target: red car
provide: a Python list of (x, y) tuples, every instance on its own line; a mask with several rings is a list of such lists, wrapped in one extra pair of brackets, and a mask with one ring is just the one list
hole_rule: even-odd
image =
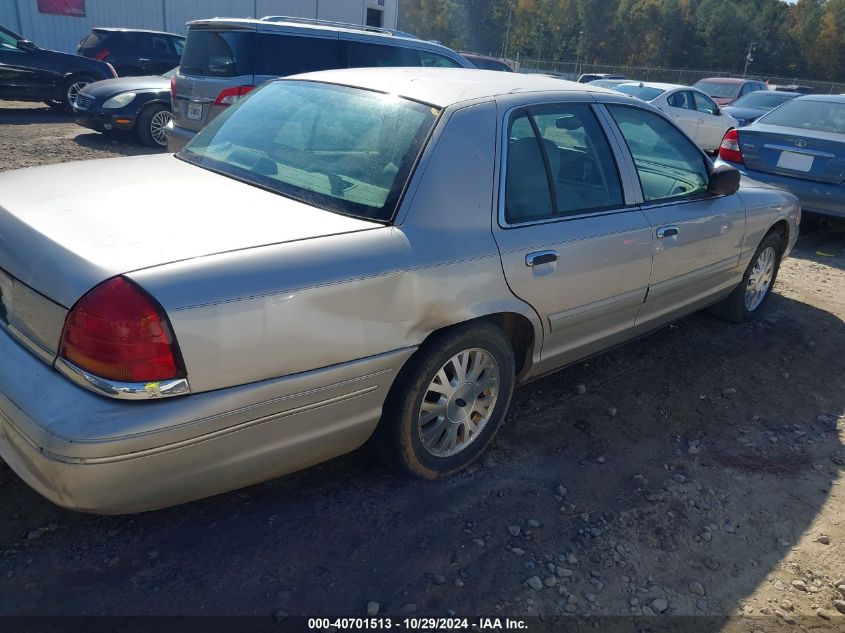
[(764, 81), (738, 78), (720, 77), (714, 77), (700, 80), (694, 84), (694, 87), (704, 92), (708, 95), (720, 106), (728, 105), (739, 98), (752, 92), (769, 89), (767, 85)]

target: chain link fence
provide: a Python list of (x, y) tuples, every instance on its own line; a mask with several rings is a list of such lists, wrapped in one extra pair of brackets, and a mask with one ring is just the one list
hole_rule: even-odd
[[(565, 79), (576, 80), (581, 75), (587, 73), (603, 73), (624, 75), (635, 80), (690, 85), (701, 79), (712, 77), (740, 76), (740, 74), (722, 71), (662, 68), (619, 65), (590, 64), (549, 60), (539, 60), (523, 58), (520, 62), (520, 73), (549, 73), (558, 75)], [(808, 80), (798, 77), (763, 76), (748, 74), (748, 78), (762, 80), (775, 85), (795, 85), (806, 86), (820, 94), (838, 94), (845, 93), (845, 84), (831, 82)]]

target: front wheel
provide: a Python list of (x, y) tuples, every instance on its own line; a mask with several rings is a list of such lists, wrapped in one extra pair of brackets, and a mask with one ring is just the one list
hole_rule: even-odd
[(89, 84), (94, 82), (94, 78), (87, 76), (81, 75), (70, 78), (65, 85), (65, 89), (63, 99), (63, 103), (64, 109), (68, 112), (73, 112), (73, 106), (80, 91)]
[(398, 377), (385, 402), (383, 416), (374, 438), (376, 447), (383, 457), (414, 476), (433, 479), (460, 471), (476, 460), (489, 444), (501, 425), (510, 403), (515, 380), (514, 354), (509, 341), (501, 329), (490, 323), (478, 322), (457, 327), (434, 336), (414, 355)]
[(784, 247), (783, 240), (778, 233), (770, 233), (762, 241), (748, 266), (738, 287), (725, 299), (711, 308), (711, 312), (721, 318), (738, 323), (755, 320), (762, 311), (770, 295), (778, 274)]
[(166, 127), (171, 118), (171, 111), (167, 106), (159, 104), (147, 108), (139, 118), (137, 123), (138, 135), (142, 143), (148, 146), (161, 148), (167, 146), (167, 139), (165, 133)]

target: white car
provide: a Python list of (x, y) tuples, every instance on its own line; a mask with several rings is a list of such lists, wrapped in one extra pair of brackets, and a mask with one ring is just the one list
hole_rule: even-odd
[(720, 107), (707, 95), (698, 89), (687, 86), (661, 83), (632, 82), (614, 87), (616, 91), (633, 96), (650, 103), (665, 113), (703, 150), (711, 152), (717, 151), (726, 133), (739, 126), (735, 119), (721, 111)]

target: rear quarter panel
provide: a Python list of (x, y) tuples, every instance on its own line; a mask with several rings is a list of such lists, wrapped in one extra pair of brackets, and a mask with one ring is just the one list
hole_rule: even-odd
[(798, 236), (799, 230), (799, 213), (800, 207), (797, 198), (790, 193), (763, 185), (758, 185), (745, 180), (738, 194), (746, 206), (746, 231), (741, 252), (740, 267), (745, 269), (763, 238), (774, 225), (781, 221), (786, 221), (789, 229), (786, 255), (790, 251)]

